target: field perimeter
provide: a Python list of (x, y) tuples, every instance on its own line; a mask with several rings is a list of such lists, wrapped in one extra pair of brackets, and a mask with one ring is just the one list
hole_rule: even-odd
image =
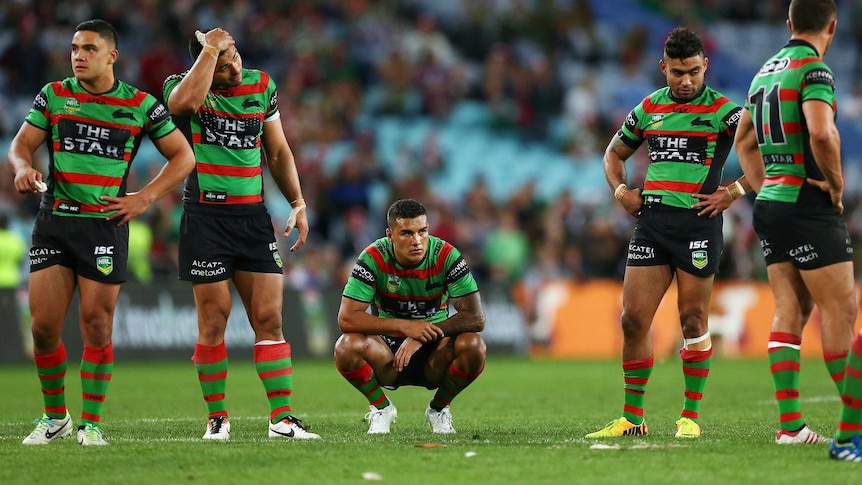
[[(266, 439), (267, 404), (251, 362), (232, 361), (229, 373), (227, 400), (232, 426), (230, 443), (203, 442), (206, 411), (191, 362), (124, 362), (119, 355), (102, 420), (110, 447), (80, 447), (72, 438), (36, 448), (19, 444), (43, 408), (34, 368), (27, 366), (0, 366), (0, 483), (162, 484), (191, 483), (224, 485), (236, 483), (331, 484), (372, 483), (362, 473), (373, 473), (383, 483), (452, 485), (456, 484), (643, 483), (859, 483), (862, 465), (830, 461), (826, 446), (778, 446), (773, 443), (777, 414), (767, 362), (715, 360), (701, 411), (702, 439), (682, 441), (674, 438), (674, 424), (682, 405), (682, 376), (678, 358), (657, 363), (647, 391), (646, 411), (651, 433), (646, 439), (623, 438), (606, 442), (621, 449), (594, 449), (581, 437), (619, 416), (622, 405), (622, 379), (619, 361), (535, 361), (491, 356), (484, 374), (453, 403), (453, 414), (457, 435), (442, 437), (431, 434), (423, 413), (432, 392), (411, 387), (388, 393), (400, 412), (390, 436), (368, 436), (363, 418), (368, 408), (361, 395), (343, 380), (329, 361), (295, 361), (293, 411), (324, 438), (318, 442), (288, 442)], [(839, 409), (837, 393), (821, 361), (803, 361), (802, 408), (808, 424), (823, 434), (833, 434)], [(70, 366), (67, 378), (70, 411), (76, 419), (80, 414), (80, 383), (76, 366)], [(443, 446), (419, 447), (432, 442)]]

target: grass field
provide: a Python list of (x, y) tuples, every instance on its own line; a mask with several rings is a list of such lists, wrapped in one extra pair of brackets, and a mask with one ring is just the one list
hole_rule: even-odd
[[(619, 416), (622, 404), (621, 373), (619, 361), (535, 361), (491, 356), (483, 375), (452, 404), (456, 436), (434, 436), (424, 421), (424, 410), (432, 394), (424, 389), (404, 388), (389, 394), (400, 413), (390, 435), (369, 436), (363, 417), (368, 408), (361, 395), (343, 380), (329, 361), (295, 361), (293, 411), (324, 439), (316, 442), (285, 442), (266, 438), (267, 403), (251, 363), (235, 361), (229, 370), (227, 402), (232, 424), (231, 442), (204, 442), (205, 409), (191, 362), (117, 362), (102, 421), (110, 447), (80, 447), (73, 438), (34, 448), (19, 444), (41, 412), (41, 398), (34, 370), (28, 366), (0, 366), (0, 484), (65, 483), (109, 484), (244, 483), (336, 484), (369, 483), (362, 473), (377, 473), (383, 483), (412, 484), (689, 483), (830, 483), (860, 483), (862, 465), (829, 461), (827, 446), (777, 446), (773, 442), (777, 413), (766, 361), (715, 359), (701, 411), (702, 439), (681, 441), (672, 437), (682, 402), (682, 379), (679, 359), (657, 363), (647, 390), (646, 411), (651, 433), (646, 439), (624, 438), (607, 441), (621, 449), (593, 449), (583, 436)], [(809, 425), (825, 434), (834, 433), (840, 400), (821, 361), (804, 361), (801, 387), (803, 412)], [(76, 418), (80, 412), (80, 385), (76, 368), (70, 365), (67, 380), (70, 410)], [(435, 442), (441, 447), (418, 447)]]

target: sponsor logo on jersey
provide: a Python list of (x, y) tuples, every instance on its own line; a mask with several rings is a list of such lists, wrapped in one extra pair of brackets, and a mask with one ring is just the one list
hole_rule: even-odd
[(65, 102), (64, 108), (67, 112), (74, 113), (78, 112), (81, 107), (79, 102), (74, 98), (67, 98)]
[(202, 195), (203, 201), (210, 203), (227, 203), (227, 193), (224, 191), (219, 191), (205, 190)]
[(352, 277), (369, 285), (373, 287), (376, 279), (373, 272), (367, 267), (363, 263), (357, 262), (354, 266), (351, 273)]
[(708, 141), (705, 136), (685, 136), (663, 135), (648, 135), (649, 156), (652, 162), (662, 161), (663, 162), (681, 162), (702, 165), (706, 163)]
[(397, 291), (400, 287), (401, 281), (399, 277), (395, 275), (388, 275), (386, 286), (388, 291), (393, 292)]
[(657, 128), (663, 125), (663, 121), (664, 115), (662, 114), (652, 114), (650, 118), (650, 122), (644, 128)]
[(468, 274), (470, 271), (468, 266), (466, 262), (463, 257), (459, 257), (455, 262), (453, 266), (449, 271), (446, 277), (446, 281), (453, 282), (457, 281)]
[(644, 196), (644, 205), (661, 204), (662, 202), (662, 196), (660, 195), (648, 194)]
[(261, 132), (261, 120), (257, 118), (235, 118), (217, 115), (207, 111), (201, 111), (200, 114), (202, 134), (201, 139), (202, 143), (233, 149), (257, 149), (259, 136)]
[(96, 258), (96, 268), (103, 274), (107, 276), (113, 271), (113, 258), (110, 256), (103, 256)]
[(788, 68), (790, 64), (790, 58), (785, 57), (783, 58), (773, 59), (768, 62), (762, 66), (759, 72), (760, 75), (764, 75), (773, 74), (784, 70)]
[(729, 113), (722, 121), (726, 126), (731, 127), (736, 127), (738, 124), (741, 117), (742, 109), (741, 107), (737, 107)]
[(60, 201), (57, 205), (56, 211), (71, 214), (81, 214), (81, 206), (79, 202), (71, 201)]
[(36, 96), (34, 100), (34, 104), (33, 105), (36, 110), (40, 111), (44, 111), (47, 107), (47, 97), (43, 92), (39, 92)]
[(57, 126), (61, 151), (96, 156), (116, 160), (123, 160), (127, 143), (131, 135), (131, 130), (114, 127), (109, 127), (76, 120), (60, 119)]
[(708, 256), (706, 250), (691, 251), (691, 260), (694, 267), (698, 269), (703, 269), (708, 263)]

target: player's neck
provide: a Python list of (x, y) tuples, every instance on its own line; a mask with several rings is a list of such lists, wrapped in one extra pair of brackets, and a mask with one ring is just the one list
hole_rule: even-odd
[(102, 94), (112, 90), (115, 84), (115, 78), (113, 73), (104, 75), (93, 81), (87, 81), (79, 80), (81, 86), (89, 92), (95, 94)]

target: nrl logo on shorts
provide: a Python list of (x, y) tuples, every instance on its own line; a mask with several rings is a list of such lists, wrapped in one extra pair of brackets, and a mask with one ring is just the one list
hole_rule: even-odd
[(387, 288), (388, 290), (393, 292), (397, 290), (400, 286), (400, 278), (394, 275), (389, 275), (387, 282)]
[(280, 257), (280, 255), (278, 251), (274, 251), (272, 254), (275, 261), (279, 268), (283, 268), (283, 263)]
[(706, 250), (699, 250), (691, 252), (692, 262), (693, 266), (698, 269), (702, 269), (706, 266), (708, 262), (708, 258)]
[(74, 98), (66, 98), (64, 109), (69, 112), (74, 113), (80, 110), (80, 103)]
[(96, 267), (101, 273), (105, 275), (109, 275), (113, 270), (113, 260), (111, 256), (104, 256), (96, 259)]

